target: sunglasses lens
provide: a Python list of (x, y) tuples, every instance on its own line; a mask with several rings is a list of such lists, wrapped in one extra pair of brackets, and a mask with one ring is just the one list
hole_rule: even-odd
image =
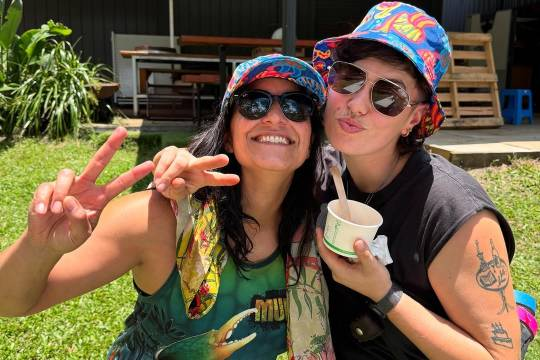
[(306, 95), (301, 93), (291, 93), (282, 95), (280, 101), (280, 105), (283, 113), (289, 120), (299, 122), (307, 120), (313, 114), (314, 106), (312, 99)]
[(254, 91), (248, 91), (241, 95), (238, 101), (239, 112), (245, 117), (252, 120), (259, 119), (266, 115), (268, 112), (272, 103), (272, 98), (267, 94), (262, 92)]
[(335, 62), (330, 69), (328, 76), (328, 83), (331, 89), (342, 94), (351, 94), (357, 92), (364, 85), (366, 78), (366, 74), (363, 70), (345, 62)]
[(388, 116), (397, 116), (404, 110), (408, 103), (408, 96), (405, 90), (396, 85), (384, 80), (379, 80), (374, 84), (372, 91), (372, 99), (374, 107), (381, 113)]

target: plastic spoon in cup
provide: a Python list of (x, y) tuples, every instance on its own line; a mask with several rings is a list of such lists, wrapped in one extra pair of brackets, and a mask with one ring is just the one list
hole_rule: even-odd
[(338, 200), (342, 214), (343, 219), (348, 220), (346, 221), (351, 221), (351, 216), (343, 183), (340, 172), (337, 166), (330, 166), (330, 172), (332, 176), (337, 192), (338, 196)]

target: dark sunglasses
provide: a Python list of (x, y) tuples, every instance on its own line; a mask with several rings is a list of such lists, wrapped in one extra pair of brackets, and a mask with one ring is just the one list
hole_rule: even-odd
[(275, 95), (263, 90), (249, 90), (238, 94), (234, 94), (234, 100), (237, 105), (241, 115), (250, 120), (256, 120), (262, 118), (269, 112), (273, 103), (274, 99), (278, 99), (280, 107), (283, 113), (290, 121), (301, 122), (308, 120), (314, 112), (315, 105), (313, 99), (306, 94), (299, 92), (287, 92), (280, 95)]
[(371, 94), (371, 101), (375, 109), (383, 115), (394, 117), (400, 114), (406, 107), (419, 104), (419, 103), (412, 103), (408, 94), (403, 87), (387, 79), (380, 78), (374, 82), (367, 80), (367, 72), (361, 68), (353, 64), (336, 60), (329, 70), (328, 79), (328, 86), (333, 90), (341, 94), (353, 94), (357, 92), (368, 82), (372, 83)]

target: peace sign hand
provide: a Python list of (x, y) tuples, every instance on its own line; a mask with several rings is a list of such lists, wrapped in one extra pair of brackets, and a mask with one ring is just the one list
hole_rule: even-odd
[(60, 171), (55, 182), (43, 183), (36, 190), (28, 212), (28, 235), (35, 245), (46, 247), (60, 255), (74, 250), (84, 243), (90, 235), (93, 228), (97, 223), (102, 210), (110, 200), (151, 172), (154, 164), (150, 161), (138, 165), (104, 185), (96, 185), (96, 180), (108, 164), (113, 156), (120, 147), (127, 134), (126, 129), (118, 127), (89, 161), (81, 175), (76, 176), (73, 170), (65, 169)]
[(154, 182), (158, 191), (167, 198), (177, 200), (195, 192), (203, 187), (210, 186), (232, 186), (237, 184), (241, 179), (235, 174), (229, 174), (217, 172), (212, 170), (226, 166), (230, 160), (226, 154), (220, 154), (213, 156), (204, 156), (197, 158), (184, 149), (173, 146), (169, 146), (159, 152), (154, 158), (155, 171), (154, 172)]

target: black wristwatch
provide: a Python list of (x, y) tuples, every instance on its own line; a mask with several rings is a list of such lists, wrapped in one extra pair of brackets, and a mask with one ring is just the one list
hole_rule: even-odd
[(401, 298), (403, 294), (403, 292), (400, 286), (392, 282), (392, 286), (386, 294), (379, 302), (371, 304), (370, 307), (383, 318), (385, 318), (387, 313), (395, 307)]

